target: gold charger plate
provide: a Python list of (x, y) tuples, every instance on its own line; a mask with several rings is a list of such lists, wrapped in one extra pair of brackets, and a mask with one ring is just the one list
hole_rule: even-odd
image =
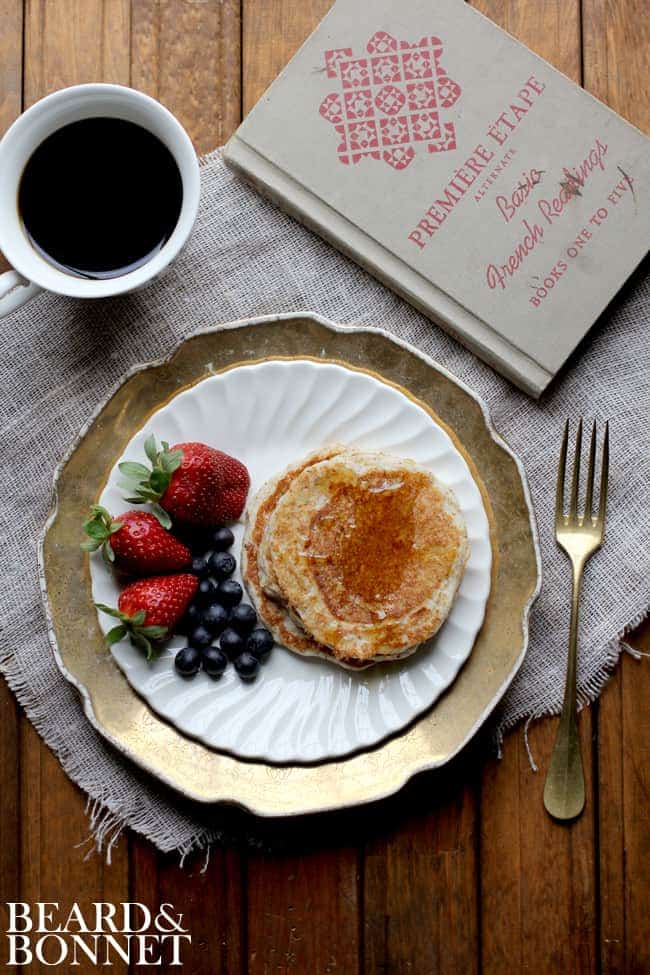
[[(486, 409), (468, 388), (416, 350), (373, 328), (344, 328), (310, 314), (260, 318), (204, 331), (183, 342), (169, 359), (135, 369), (86, 427), (56, 472), (54, 509), (44, 530), (40, 548), (41, 577), (53, 648), (60, 669), (80, 692), (86, 715), (98, 731), (127, 757), (187, 797), (203, 802), (228, 801), (263, 816), (305, 814), (377, 800), (399, 790), (415, 773), (444, 764), (462, 748), (489, 715), (517, 672), (527, 648), (529, 610), (540, 589), (540, 557), (528, 487), (520, 463), (492, 428)], [(154, 714), (133, 691), (105, 648), (92, 603), (88, 559), (79, 549), (80, 526), (91, 503), (99, 496), (112, 466), (149, 415), (177, 393), (209, 375), (247, 361), (290, 356), (334, 361), (371, 373), (415, 399), (445, 427), (468, 460), (483, 493), (491, 525), (493, 556), (492, 586), (483, 625), (470, 656), (451, 688), (410, 727), (374, 748), (337, 761), (308, 765), (278, 766), (240, 759), (212, 750), (188, 738)]]

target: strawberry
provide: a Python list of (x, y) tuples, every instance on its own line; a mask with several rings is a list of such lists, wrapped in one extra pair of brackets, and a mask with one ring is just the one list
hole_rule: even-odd
[(113, 519), (106, 509), (99, 505), (92, 505), (90, 519), (85, 522), (83, 527), (89, 539), (83, 542), (81, 548), (90, 552), (100, 549), (106, 561), (112, 563), (125, 572), (136, 575), (149, 575), (182, 570), (190, 564), (191, 554), (190, 549), (162, 527), (159, 520), (151, 513), (135, 510), (129, 511)]
[(127, 462), (120, 464), (120, 471), (132, 481), (128, 488), (134, 495), (128, 498), (130, 503), (152, 502), (159, 517), (160, 510), (188, 525), (213, 526), (239, 518), (244, 508), (250, 482), (248, 471), (240, 461), (225, 453), (198, 442), (181, 443), (171, 447), (163, 440), (161, 451), (157, 447), (155, 439), (152, 435), (145, 443), (145, 452), (153, 467), (150, 472), (144, 465)]
[(170, 637), (183, 617), (198, 587), (198, 578), (187, 573), (183, 574), (155, 576), (138, 580), (127, 585), (120, 594), (117, 609), (97, 603), (97, 608), (120, 621), (105, 637), (109, 646), (128, 635), (133, 646), (145, 652), (148, 661), (156, 656), (154, 645)]

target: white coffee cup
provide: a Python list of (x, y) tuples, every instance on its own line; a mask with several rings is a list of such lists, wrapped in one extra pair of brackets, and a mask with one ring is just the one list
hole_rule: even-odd
[[(60, 90), (40, 100), (16, 120), (0, 141), (0, 249), (14, 270), (0, 274), (0, 317), (17, 308), (43, 289), (80, 298), (97, 298), (120, 294), (140, 287), (166, 267), (187, 240), (197, 214), (200, 191), (198, 160), (190, 139), (178, 120), (156, 100), (131, 88), (108, 84), (85, 84)], [(163, 247), (144, 264), (120, 276), (106, 279), (90, 279), (67, 273), (50, 263), (35, 250), (25, 231), (18, 210), (18, 191), (23, 170), (32, 153), (49, 135), (66, 125), (90, 117), (112, 117), (136, 123), (158, 137), (174, 157), (182, 179), (182, 204), (176, 227)]]

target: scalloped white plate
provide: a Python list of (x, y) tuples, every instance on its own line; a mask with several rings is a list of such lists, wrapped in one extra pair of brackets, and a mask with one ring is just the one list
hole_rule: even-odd
[[(467, 524), (472, 552), (457, 597), (448, 619), (437, 635), (408, 659), (354, 673), (317, 658), (302, 658), (277, 646), (255, 682), (242, 683), (231, 666), (218, 682), (201, 673), (188, 682), (175, 673), (172, 658), (184, 639), (176, 636), (156, 662), (148, 663), (126, 640), (112, 647), (113, 656), (133, 687), (154, 710), (185, 733), (216, 749), (271, 762), (307, 762), (331, 759), (373, 745), (405, 726), (430, 706), (453, 681), (472, 648), (483, 619), (490, 588), (491, 556), (488, 521), (480, 493), (465, 461), (445, 431), (422, 408), (393, 387), (373, 377), (339, 365), (303, 360), (272, 360), (239, 367), (208, 378), (187, 389), (158, 410), (131, 441), (121, 459), (144, 459), (143, 443), (150, 433), (171, 443), (200, 440), (241, 458), (251, 472), (251, 495), (269, 477), (323, 444), (339, 442), (410, 458), (432, 470), (444, 484), (454, 489)], [(118, 585), (97, 555), (91, 561), (93, 600), (115, 606), (119, 593)], [(117, 485), (120, 478), (115, 465), (100, 500), (114, 515), (127, 509)], [(244, 524), (236, 524), (234, 554), (239, 558)], [(100, 626), (105, 633), (111, 627), (111, 619), (99, 613)]]

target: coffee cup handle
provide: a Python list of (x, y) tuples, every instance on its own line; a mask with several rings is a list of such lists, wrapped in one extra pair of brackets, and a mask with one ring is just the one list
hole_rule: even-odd
[(42, 291), (41, 287), (24, 278), (13, 269), (0, 274), (0, 318), (18, 309)]

